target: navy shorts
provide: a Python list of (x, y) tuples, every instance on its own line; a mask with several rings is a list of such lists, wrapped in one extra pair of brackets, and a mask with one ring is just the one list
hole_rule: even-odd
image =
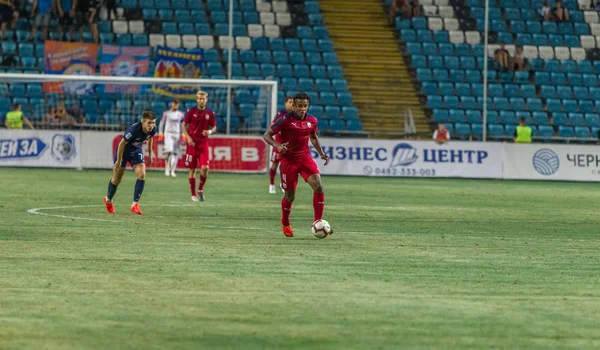
[[(143, 151), (139, 150), (135, 150), (137, 151), (129, 152), (124, 152), (123, 155), (123, 159), (121, 165), (122, 168), (126, 168), (128, 162), (130, 164), (132, 168), (136, 166), (137, 164), (144, 163), (144, 158)], [(114, 158), (114, 162), (116, 162), (117, 158), (116, 152), (115, 151)]]

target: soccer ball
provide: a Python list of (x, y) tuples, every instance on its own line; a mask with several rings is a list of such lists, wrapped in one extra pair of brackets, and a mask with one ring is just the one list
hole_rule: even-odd
[(318, 220), (313, 223), (312, 227), (312, 231), (316, 238), (322, 239), (326, 237), (332, 233), (333, 232), (331, 228), (329, 223), (325, 220)]

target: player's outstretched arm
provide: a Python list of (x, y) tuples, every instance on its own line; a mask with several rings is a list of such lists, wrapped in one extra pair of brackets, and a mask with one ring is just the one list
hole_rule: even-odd
[(273, 147), (279, 151), (279, 153), (284, 154), (287, 150), (287, 146), (286, 148), (287, 143), (281, 144), (277, 142), (274, 138), (275, 133), (270, 126), (265, 133), (264, 132), (263, 138), (265, 142)]
[(323, 152), (319, 139), (316, 133), (312, 133), (310, 136), (310, 140), (312, 144), (320, 156), (325, 161), (324, 165), (327, 165), (329, 161), (329, 156)]
[(122, 138), (118, 146), (117, 153), (116, 161), (114, 165), (114, 168), (117, 169), (121, 167), (125, 146), (129, 143), (123, 139)]
[(31, 129), (34, 129), (34, 127), (30, 120), (26, 117), (23, 117), (23, 120), (26, 125)]

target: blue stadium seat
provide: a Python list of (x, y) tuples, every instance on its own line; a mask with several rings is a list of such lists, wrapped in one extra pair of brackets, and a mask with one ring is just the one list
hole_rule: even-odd
[(598, 79), (596, 75), (594, 74), (583, 74), (583, 83), (585, 86), (592, 87), (596, 87), (598, 84)]
[(338, 102), (341, 106), (346, 107), (352, 106), (353, 105), (353, 101), (352, 94), (345, 92), (341, 92), (337, 93)]
[(421, 29), (428, 29), (427, 20), (425, 17), (415, 17), (413, 18), (412, 19), (412, 26), (413, 28), (418, 30)]
[(328, 119), (339, 119), (341, 111), (340, 107), (336, 106), (326, 106), (325, 109), (325, 113)]
[(296, 78), (286, 77), (285, 76), (282, 80), (282, 88), (285, 90), (296, 90), (297, 88), (297, 83), (298, 83)]
[(578, 111), (578, 105), (576, 100), (568, 99), (564, 99), (562, 100), (563, 110), (568, 113), (573, 113)]
[(218, 75), (222, 74), (222, 67), (221, 63), (215, 62), (208, 62), (207, 64), (207, 68), (209, 75)]
[(471, 88), (470, 84), (466, 83), (456, 83), (455, 88), (456, 86), (456, 94), (459, 96), (470, 96), (471, 94)]
[(337, 104), (335, 94), (330, 92), (321, 92), (320, 95), (320, 100), (323, 105), (335, 105)]
[(310, 74), (312, 78), (317, 79), (323, 79), (327, 77), (325, 66), (319, 65), (311, 65), (310, 68), (311, 73)]
[(439, 82), (449, 81), (448, 75), (448, 71), (445, 69), (434, 69), (433, 72), (433, 78)]
[(272, 60), (271, 51), (262, 50), (258, 50), (257, 52), (256, 50), (256, 56), (258, 63), (272, 63)]
[(546, 21), (547, 22), (543, 22), (542, 27), (544, 33), (550, 34), (554, 34), (558, 33), (558, 28), (556, 22), (552, 22)]
[(433, 115), (432, 117), (433, 121), (438, 122), (436, 123), (443, 122), (448, 122), (449, 120), (449, 115), (448, 110), (444, 109), (434, 109), (433, 111)]
[(299, 90), (304, 91), (312, 91), (314, 87), (314, 83), (313, 79), (309, 78), (299, 78), (298, 81), (298, 86)]
[(277, 72), (278, 76), (283, 77), (293, 77), (294, 75), (292, 67), (290, 64), (278, 64), (277, 67)]
[(403, 29), (401, 30), (401, 34), (402, 40), (404, 40), (406, 42), (417, 42), (416, 31), (412, 29)]
[(575, 126), (575, 134), (577, 138), (588, 138), (592, 137), (591, 133), (590, 132), (590, 128), (589, 128), (585, 126)]
[(449, 75), (450, 81), (457, 82), (464, 82), (465, 80), (465, 74), (464, 70), (460, 70), (452, 69), (449, 71)]
[(195, 34), (198, 35), (211, 35), (211, 32), (210, 25), (206, 23), (196, 23), (194, 24), (195, 30)]
[(289, 52), (289, 60), (291, 64), (304, 64), (306, 63), (304, 53), (300, 51)]
[(426, 95), (434, 95), (438, 94), (438, 88), (437, 83), (431, 82), (423, 82), (422, 85), (421, 90), (421, 94)]
[(332, 40), (328, 39), (320, 39), (317, 41), (318, 45), (318, 50), (319, 50), (323, 52), (333, 52), (334, 50), (334, 48)]
[(444, 82), (440, 82), (438, 86), (439, 92), (439, 94), (443, 96), (448, 95), (454, 95), (454, 86), (452, 83)]
[(212, 22), (217, 24), (221, 24), (228, 23), (228, 19), (226, 13), (223, 11), (218, 10), (216, 11), (211, 11), (210, 16)]
[(289, 57), (287, 52), (285, 51), (273, 51), (273, 62), (276, 64), (284, 64), (289, 63)]
[(589, 113), (591, 114), (585, 114), (585, 116), (586, 124), (591, 127), (600, 127), (600, 115), (593, 113)]
[(434, 31), (434, 41), (439, 44), (444, 43), (448, 43), (449, 41), (449, 35), (448, 31), (443, 31), (439, 30), (441, 31)]
[(333, 91), (336, 92), (345, 92), (349, 89), (348, 88), (346, 80), (340, 79), (333, 79), (332, 82)]
[(240, 61), (243, 63), (252, 63), (256, 62), (256, 58), (255, 53), (253, 50), (241, 50), (239, 56), (240, 54)]
[(458, 97), (456, 96), (444, 96), (443, 99), (445, 107), (449, 109), (457, 109), (460, 107), (460, 103)]
[(300, 64), (295, 64), (293, 68), (294, 68), (294, 73), (295, 77), (300, 78), (310, 78), (311, 76), (310, 74), (308, 65)]
[(574, 130), (572, 126), (559, 126), (558, 130), (559, 132), (559, 137), (568, 138), (572, 138), (576, 136)]
[(559, 96), (564, 99), (565, 98), (571, 98), (573, 94), (573, 92), (570, 86), (558, 86), (556, 89), (558, 96)]
[(269, 76), (275, 76), (275, 65), (271, 63), (262, 63), (260, 64), (262, 75), (266, 77)]
[[(537, 34), (542, 32), (542, 27), (539, 21), (537, 20), (528, 20), (526, 23), (527, 31), (528, 33)], [(525, 18), (525, 16), (522, 9), (522, 17)]]
[[(323, 62), (321, 58), (321, 54), (318, 52), (308, 52), (305, 54), (306, 58), (306, 62), (309, 64), (320, 64)], [(335, 65), (332, 63), (325, 62), (326, 65)], [(326, 57), (324, 56), (332, 53), (325, 53), (324, 52), (323, 57)], [(336, 66), (338, 64), (336, 63), (335, 63)], [(336, 58), (337, 60), (337, 55)]]
[(172, 8), (176, 9), (177, 10), (183, 10), (187, 8), (187, 5), (186, 0), (172, 0), (171, 3)]
[(344, 119), (347, 120), (358, 120), (358, 111), (356, 107), (349, 106), (351, 107), (342, 107), (342, 114)]
[(417, 30), (417, 40), (421, 42), (433, 42), (433, 36), (432, 31), (424, 29), (420, 30)]
[(347, 120), (347, 130), (350, 131), (361, 131), (363, 130), (362, 123), (358, 120), (351, 119), (353, 120)]
[(303, 39), (301, 40), (302, 46), (302, 50), (305, 51), (319, 51), (317, 47), (317, 41), (314, 39)]
[(318, 39), (325, 39), (329, 38), (329, 33), (327, 27), (323, 26), (314, 26), (313, 28), (314, 36)]
[(475, 98), (471, 96), (461, 96), (460, 99), (462, 108), (467, 109), (474, 109), (479, 107), (477, 103)]
[(301, 25), (297, 27), (297, 36), (300, 38), (312, 38), (313, 36), (313, 32), (312, 28), (308, 26), (303, 26)]
[(503, 125), (495, 124), (489, 124), (488, 127), (488, 131), (490, 136), (503, 136), (504, 134), (504, 127)]
[(437, 55), (438, 53), (438, 45), (435, 43), (423, 43), (422, 47), (423, 49), (423, 54), (426, 55)]
[(590, 33), (590, 29), (588, 24), (586, 23), (574, 23), (574, 34), (579, 35), (589, 35)]
[(461, 109), (450, 109), (449, 112), (450, 121), (453, 123), (462, 123), (466, 121), (465, 111)]
[(438, 108), (442, 108), (443, 103), (442, 101), (442, 97), (440, 96), (427, 96), (427, 100), (426, 105), (427, 107), (433, 109)]
[(269, 43), (267, 38), (265, 37), (254, 37), (256, 38), (252, 38), (252, 49), (255, 50), (268, 50), (269, 48)]
[(454, 128), (455, 128), (455, 135), (462, 139), (467, 138), (471, 133), (471, 128), (469, 124), (460, 123), (456, 123)]
[(568, 120), (569, 121), (566, 113), (558, 112), (552, 114), (552, 121), (554, 125), (559, 126), (563, 126), (568, 124)]
[(423, 82), (424, 81), (431, 81), (433, 80), (432, 76), (432, 72), (430, 69), (426, 68), (421, 68), (416, 70), (416, 75), (418, 80)]
[(583, 114), (581, 113), (570, 113), (569, 116), (569, 118), (571, 125), (576, 126), (585, 126), (586, 124), (586, 122)]

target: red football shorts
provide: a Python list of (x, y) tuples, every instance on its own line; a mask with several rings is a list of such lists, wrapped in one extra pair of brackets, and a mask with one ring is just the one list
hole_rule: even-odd
[(209, 165), (209, 148), (208, 144), (197, 144), (194, 146), (188, 145), (186, 151), (185, 164), (188, 168), (193, 169), (197, 168), (199, 162), (201, 167)]
[(280, 158), (279, 153), (274, 147), (271, 156), (271, 161), (272, 163), (276, 163), (280, 162)]
[(298, 182), (298, 174), (304, 179), (305, 183), (311, 175), (320, 174), (319, 169), (315, 161), (309, 157), (306, 158), (292, 161), (282, 158), (280, 165), (280, 172), (283, 190), (295, 190)]

